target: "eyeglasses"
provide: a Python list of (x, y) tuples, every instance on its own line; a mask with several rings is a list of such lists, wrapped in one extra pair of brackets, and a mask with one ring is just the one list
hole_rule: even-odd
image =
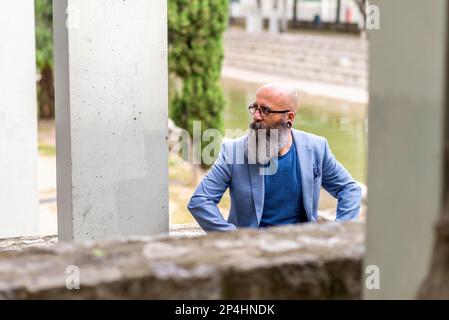
[(275, 110), (271, 110), (269, 107), (265, 106), (260, 106), (254, 103), (248, 107), (249, 112), (253, 115), (259, 110), (261, 115), (263, 116), (267, 116), (271, 113), (282, 113), (291, 112), (291, 110), (283, 110), (279, 111)]

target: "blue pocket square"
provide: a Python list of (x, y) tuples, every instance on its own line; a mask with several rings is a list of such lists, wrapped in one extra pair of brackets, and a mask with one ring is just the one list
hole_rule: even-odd
[(314, 164), (313, 167), (313, 178), (315, 179), (320, 176), (321, 172), (319, 167), (318, 166)]

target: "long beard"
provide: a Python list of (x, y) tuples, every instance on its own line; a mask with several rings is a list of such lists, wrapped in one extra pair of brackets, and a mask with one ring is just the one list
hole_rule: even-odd
[(287, 122), (283, 120), (279, 125), (274, 128), (270, 128), (259, 122), (251, 122), (250, 129), (248, 136), (247, 150), (248, 162), (252, 165), (257, 163), (263, 165), (267, 164), (270, 160), (278, 156), (280, 150), (288, 144), (289, 139), (290, 130), (287, 126)]

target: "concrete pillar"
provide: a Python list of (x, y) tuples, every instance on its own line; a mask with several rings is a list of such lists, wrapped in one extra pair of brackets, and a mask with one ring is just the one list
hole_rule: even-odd
[(282, 2), (281, 17), (281, 30), (282, 32), (286, 32), (288, 28), (288, 2), (287, 0), (283, 0)]
[(256, 0), (247, 0), (245, 1), (246, 23), (246, 32), (249, 33), (258, 33), (262, 32), (263, 28), (263, 19), (261, 7), (260, 9)]
[(279, 6), (280, 6), (279, 0), (271, 0), (270, 6), (269, 17), (269, 33), (274, 34), (279, 34), (280, 32), (280, 21), (281, 23)]
[(329, 0), (321, 0), (320, 3), (320, 11), (321, 21), (324, 22), (329, 22), (330, 18), (330, 4)]
[(99, 239), (137, 235), (151, 235), (168, 230), (168, 160), (167, 131), (167, 27), (166, 0), (55, 0), (54, 6), (55, 78), (57, 153), (58, 233), (60, 240)]
[[(367, 252), (365, 267), (372, 265), (378, 266), (380, 288), (367, 288), (364, 281), (364, 297), (368, 299), (380, 298), (389, 299), (402, 299), (415, 298), (418, 289), (427, 272), (429, 264), (433, 238), (433, 227), (441, 209), (443, 166), (443, 126), (447, 70), (447, 0), (428, 1), (408, 0), (382, 1), (370, 1), (380, 8), (380, 29), (370, 31), (370, 88), (368, 172)], [(373, 275), (375, 269), (370, 269)]]
[(38, 195), (37, 172), (37, 121), (36, 88), (35, 38), (34, 19), (34, 1), (3, 1), (0, 5), (0, 148), (0, 238), (33, 235), (38, 234)]

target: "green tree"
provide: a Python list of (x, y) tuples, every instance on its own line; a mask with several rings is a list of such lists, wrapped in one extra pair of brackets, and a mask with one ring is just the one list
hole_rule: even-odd
[(182, 83), (181, 88), (174, 93), (171, 102), (171, 115), (176, 125), (189, 131), (191, 137), (193, 133), (193, 121), (201, 121), (201, 130), (213, 128), (223, 131), (222, 111), (225, 103), (220, 84), (220, 76), (223, 57), (223, 48), (222, 37), (228, 22), (228, 0), (168, 0), (168, 7), (169, 70)]
[(37, 67), (40, 77), (37, 87), (38, 103), (38, 113), (40, 118), (53, 118), (55, 113), (54, 102), (53, 69), (53, 50), (52, 27), (52, 0), (35, 0), (35, 15), (36, 37), (36, 59)]

